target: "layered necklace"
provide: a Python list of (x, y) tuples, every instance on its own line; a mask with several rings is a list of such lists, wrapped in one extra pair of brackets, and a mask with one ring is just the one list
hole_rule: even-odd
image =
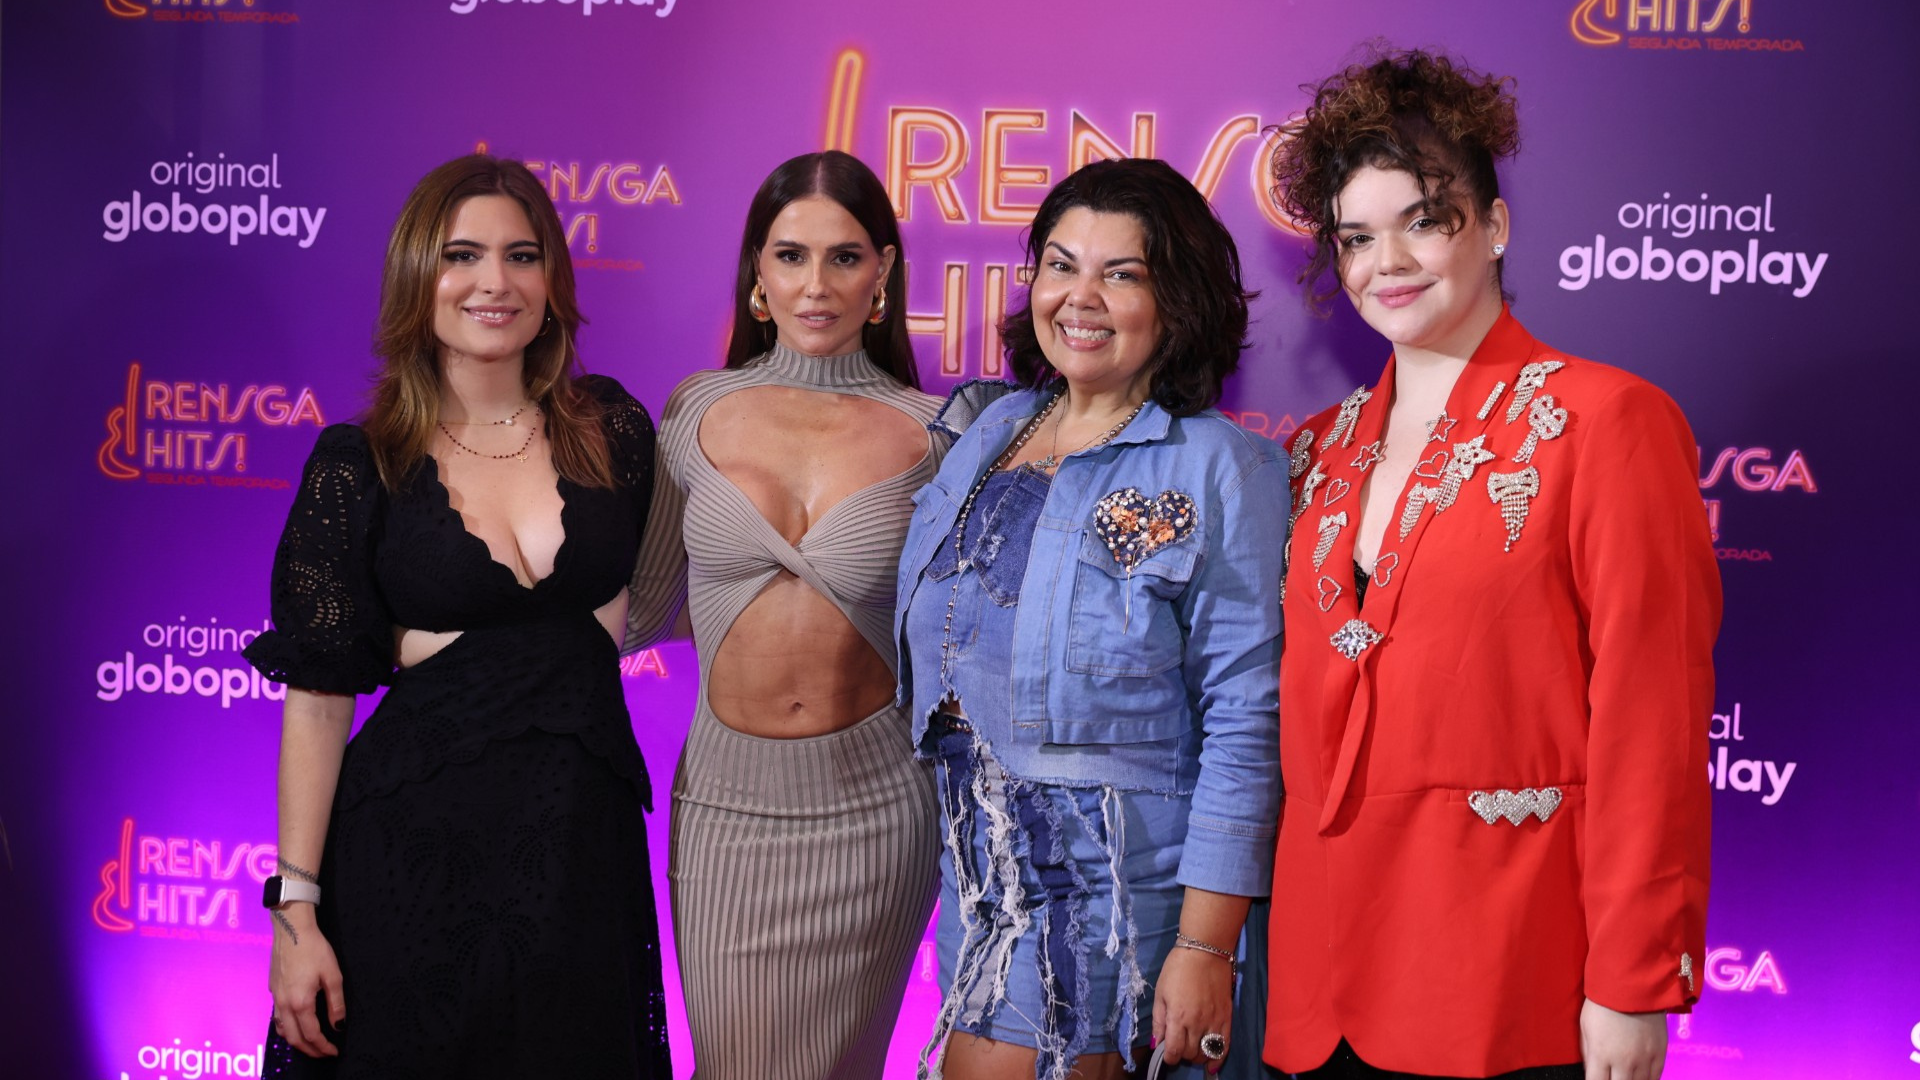
[[(444, 421), (437, 421), (437, 425), (444, 435), (456, 448), (478, 457), (494, 460), (516, 459), (523, 462), (528, 460), (528, 449), (540, 429), (538, 424), (530, 423), (527, 436), (519, 449), (503, 454), (485, 454), (467, 445), (455, 436)], [(464, 426), (516, 426), (517, 419), (531, 408), (537, 418), (542, 412), (532, 401), (526, 401), (506, 419), (482, 422), (478, 421), (457, 422)]]
[[(943, 684), (950, 682), (955, 649), (952, 628), (961, 580), (970, 563), (963, 551), (965, 534), (975, 503), (987, 480), (1012, 460), (1046, 422), (1067, 394), (1063, 390), (1053, 396), (1043, 409), (1028, 422), (1010, 444), (974, 484), (963, 502), (954, 528), (955, 564), (954, 582), (944, 616), (941, 670)], [(1019, 467), (1044, 476), (1056, 469), (1062, 458), (1109, 442), (1124, 430), (1142, 410), (1147, 402), (1143, 399), (1110, 428), (1063, 455), (1058, 450), (1060, 423), (1055, 424), (1052, 444), (1047, 455), (1024, 464)]]

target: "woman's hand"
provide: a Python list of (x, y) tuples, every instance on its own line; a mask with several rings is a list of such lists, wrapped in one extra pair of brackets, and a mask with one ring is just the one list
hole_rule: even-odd
[(1155, 987), (1153, 1010), (1153, 1034), (1156, 1045), (1165, 1045), (1165, 1063), (1197, 1062), (1207, 1064), (1209, 1074), (1217, 1072), (1221, 1063), (1207, 1060), (1199, 1047), (1203, 1035), (1217, 1033), (1231, 1041), (1233, 970), (1227, 959), (1189, 948), (1175, 947), (1168, 956)]
[(1667, 1046), (1666, 1013), (1624, 1013), (1613, 1010), (1588, 999), (1584, 1003), (1580, 1017), (1581, 1046), (1585, 1080), (1658, 1080), (1662, 1073)]
[(275, 1028), (292, 1047), (312, 1057), (337, 1057), (339, 1050), (323, 1036), (316, 1009), (316, 994), (325, 991), (329, 1022), (337, 1029), (344, 1023), (346, 1012), (341, 973), (332, 947), (318, 929), (312, 904), (295, 902), (273, 912), (275, 928), (273, 937), (270, 984), (273, 999)]

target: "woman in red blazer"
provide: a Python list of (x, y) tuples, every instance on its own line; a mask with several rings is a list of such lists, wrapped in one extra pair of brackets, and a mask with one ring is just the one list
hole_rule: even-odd
[(1694, 470), (1695, 441), (1674, 402), (1631, 373), (1557, 352), (1536, 340), (1505, 309), (1500, 278), (1510, 218), (1493, 167), (1518, 144), (1510, 84), (1417, 51), (1350, 68), (1321, 84), (1306, 115), (1288, 127), (1275, 175), (1287, 207), (1318, 241), (1307, 279), (1329, 276), (1394, 350), (1379, 381), (1308, 421), (1291, 441), (1294, 495), (1283, 603), (1287, 639), (1281, 679), (1283, 802), (1273, 897), (1267, 1062), (1310, 1077), (1450, 1076), (1653, 1080), (1664, 1064), (1667, 1014), (1696, 1000), (1704, 949), (1710, 805), (1705, 775), (1720, 586)]

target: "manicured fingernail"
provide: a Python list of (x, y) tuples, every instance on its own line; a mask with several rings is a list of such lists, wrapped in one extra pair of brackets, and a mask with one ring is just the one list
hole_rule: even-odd
[(1149, 1048), (1152, 1049), (1157, 1048), (1158, 1044), (1158, 1037), (1156, 1036), (1150, 1038)]

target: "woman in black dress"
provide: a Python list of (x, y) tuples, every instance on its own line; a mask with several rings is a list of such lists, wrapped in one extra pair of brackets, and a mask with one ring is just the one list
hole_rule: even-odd
[[(279, 873), (266, 890), (275, 923), (271, 983), (276, 1006), (268, 1075), (302, 1073), (330, 1059), (340, 1077), (668, 1076), (657, 931), (643, 818), (651, 793), (619, 685), (616, 644), (652, 481), (653, 429), (645, 410), (610, 378), (577, 375), (575, 289), (561, 224), (547, 195), (523, 165), (475, 154), (440, 166), (417, 185), (394, 228), (386, 262), (376, 349), (384, 364), (364, 421), (325, 429), (309, 461), (274, 562), (271, 631), (246, 651), (265, 675), (288, 684), (279, 771)], [(351, 742), (355, 695), (390, 688)]]

